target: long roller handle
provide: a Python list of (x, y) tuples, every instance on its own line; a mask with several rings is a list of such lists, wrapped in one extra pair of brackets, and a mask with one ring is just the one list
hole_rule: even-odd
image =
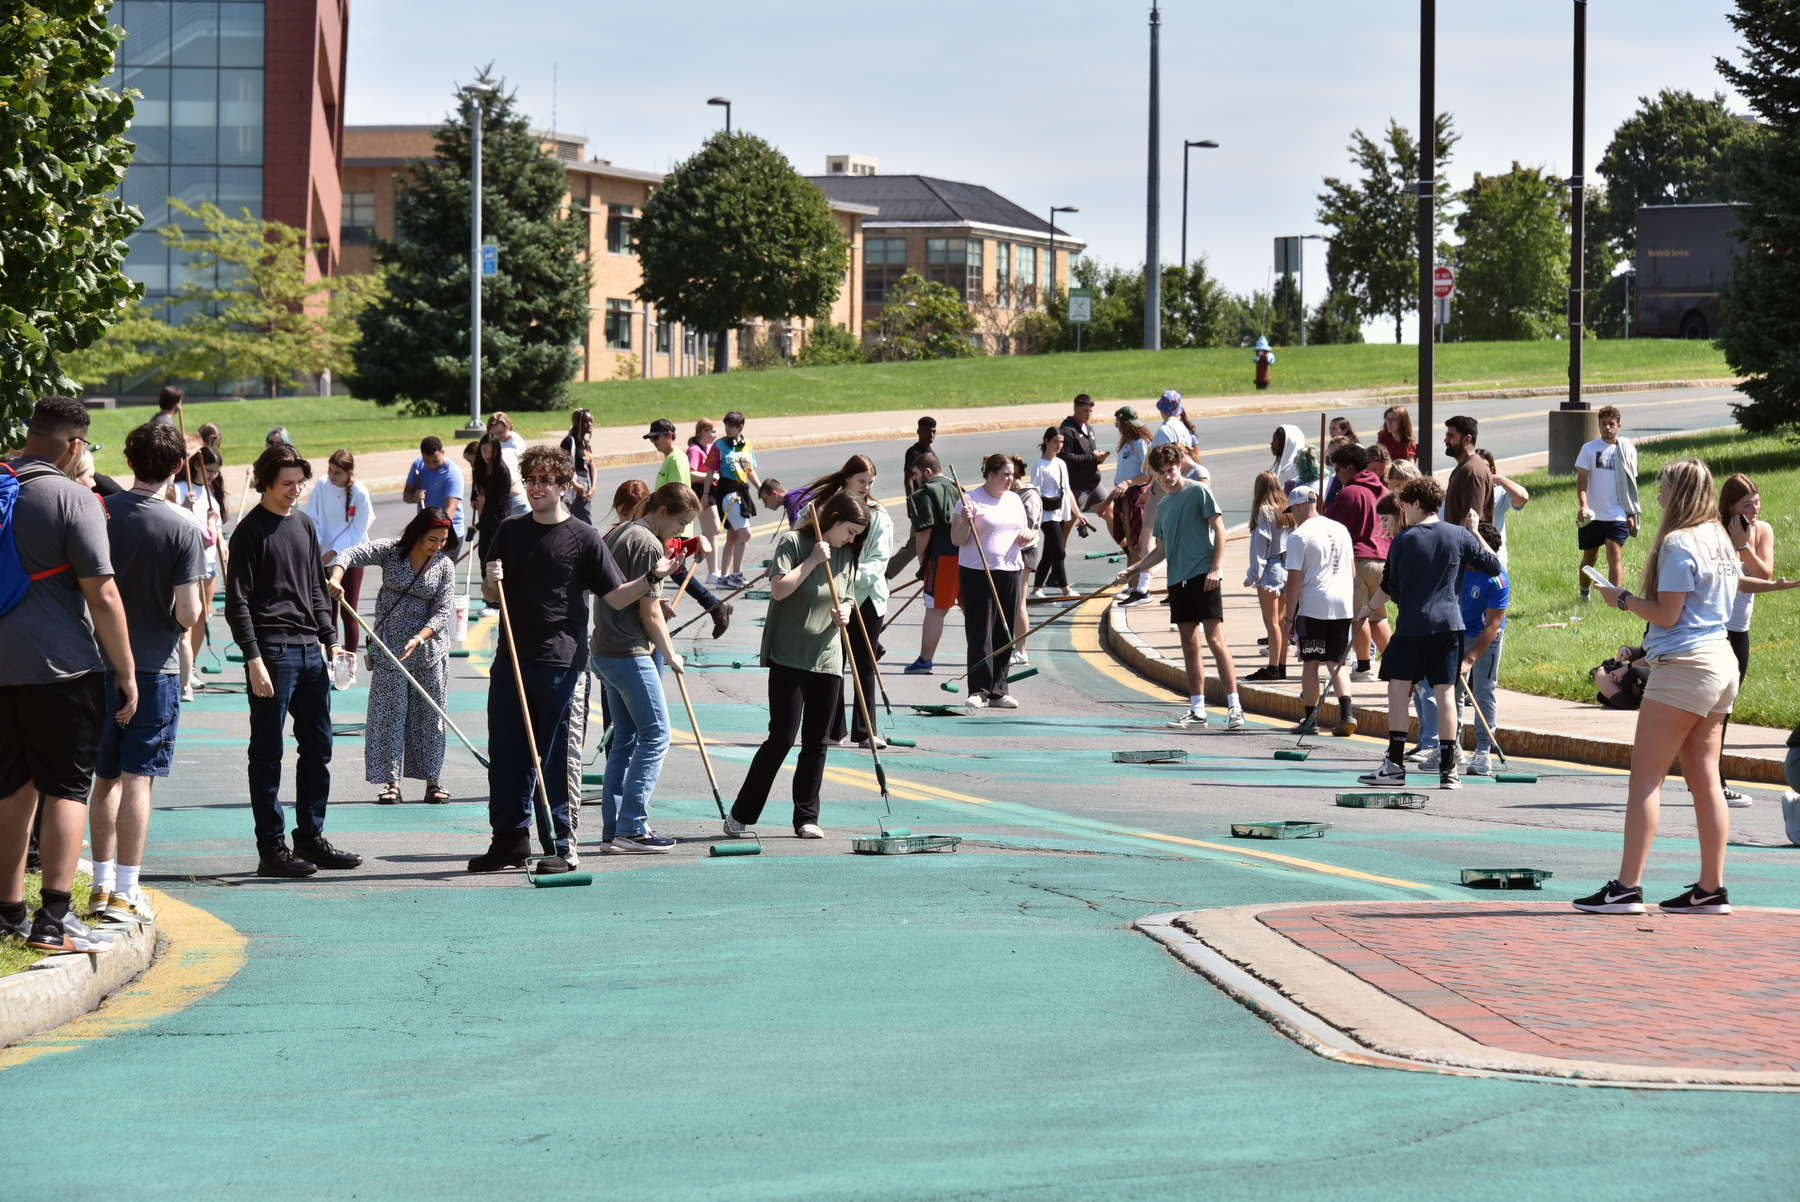
[[(1048, 618), (1027, 630), (1020, 638), (1028, 638), (1055, 621), (1065, 616), (1079, 606), (1104, 594), (1109, 590), (1119, 586), (1117, 581), (1103, 585), (1097, 589), (1070, 602)], [(1010, 642), (995, 649), (995, 655), (1014, 644)], [(966, 678), (972, 669), (952, 679), (952, 681)]]
[(722, 820), (726, 818), (721, 795), (707, 749), (697, 721), (685, 683), (685, 678), (682, 672), (674, 672), (680, 692), (712, 790), (716, 806)]
[(508, 606), (503, 581), (498, 579), (494, 581), (500, 606), (503, 630), (506, 637), (512, 671), (519, 698), (529, 748), (535, 769), (534, 776), (537, 787), (539, 809), (536, 815), (540, 838), (545, 846), (544, 855), (556, 855), (550, 823), (549, 805), (542, 761), (535, 742), (535, 734), (519, 661), (516, 641), (511, 630)]
[[(885, 810), (892, 813), (885, 773), (881, 763), (874, 734), (876, 729), (863, 692), (858, 673), (854, 669), (854, 657), (847, 626), (839, 626), (845, 656), (852, 667), (850, 673), (857, 702), (865, 727), (870, 733), (870, 749)], [(829, 547), (824, 565), (834, 610), (842, 605), (831, 570)], [(811, 506), (809, 513), (818, 543), (825, 546), (816, 506)]]
[(405, 667), (402, 662), (348, 603), (345, 599), (339, 597), (339, 604), (348, 612), (369, 638), (393, 663), (426, 703), (444, 720), (447, 725), (468, 748), (484, 768), (489, 767), (489, 760), (472, 742)]

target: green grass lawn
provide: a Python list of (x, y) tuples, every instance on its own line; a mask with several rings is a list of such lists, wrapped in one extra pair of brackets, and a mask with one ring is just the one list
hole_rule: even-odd
[[(0, 938), (0, 977), (17, 972), (45, 958), (45, 953), (28, 949), (24, 943), (10, 938)], [(85, 920), (92, 877), (78, 871), (72, 891), (74, 913)], [(25, 882), (25, 903), (33, 914), (41, 903), (41, 874), (34, 871), (27, 874)]]
[[(888, 410), (935, 410), (1063, 400), (1083, 391), (1102, 400), (1152, 398), (1170, 387), (1192, 396), (1245, 396), (1254, 392), (1251, 352), (1235, 348), (989, 357), (907, 363), (729, 373), (715, 376), (573, 385), (574, 403), (594, 410), (599, 426), (646, 424), (658, 416), (682, 423), (739, 409), (752, 418)], [(187, 414), (191, 428), (211, 419), (221, 426), (227, 463), (248, 463), (274, 425), (285, 425), (304, 454), (322, 459), (341, 446), (356, 452), (412, 448), (428, 433), (448, 438), (462, 418), (413, 418), (353, 398), (300, 398), (191, 405)], [(1417, 347), (1368, 344), (1280, 350), (1270, 393), (1416, 388)], [(1553, 385), (1566, 381), (1567, 345), (1560, 342), (1452, 343), (1438, 349), (1436, 378), (1439, 389)], [(1586, 346), (1585, 377), (1591, 383), (1727, 377), (1730, 370), (1712, 343), (1667, 340), (1595, 341)], [(97, 457), (101, 471), (124, 473), (121, 449), (125, 432), (151, 415), (145, 408), (95, 412), (95, 437), (106, 447)], [(507, 407), (529, 438), (566, 429), (565, 413), (527, 413)]]
[[(1535, 694), (1592, 701), (1591, 670), (1621, 646), (1641, 643), (1644, 623), (1601, 604), (1578, 605), (1574, 476), (1556, 477), (1540, 472), (1518, 478), (1531, 491), (1531, 503), (1508, 520), (1512, 588), (1501, 677), (1504, 687)], [(1751, 436), (1734, 430), (1655, 442), (1643, 448), (1639, 463), (1644, 532), (1625, 545), (1625, 581), (1635, 592), (1661, 512), (1655, 501), (1656, 481), (1662, 465), (1675, 458), (1698, 457), (1707, 462), (1717, 481), (1741, 471), (1757, 482), (1763, 499), (1762, 517), (1775, 526), (1777, 574), (1800, 576), (1800, 444), (1781, 435)], [(1733, 714), (1736, 720), (1785, 728), (1800, 722), (1800, 700), (1789, 686), (1800, 670), (1800, 600), (1793, 592), (1760, 596), (1752, 626), (1751, 668)], [(1574, 616), (1578, 623), (1559, 629), (1537, 629), (1538, 624), (1569, 621)], [(1604, 552), (1598, 566), (1605, 571)]]

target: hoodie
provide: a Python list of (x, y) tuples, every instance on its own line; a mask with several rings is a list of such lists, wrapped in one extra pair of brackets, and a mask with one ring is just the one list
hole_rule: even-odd
[(1284, 488), (1291, 488), (1293, 484), (1301, 482), (1295, 463), (1296, 456), (1307, 447), (1306, 435), (1296, 426), (1284, 424), (1280, 428), (1284, 435), (1284, 443), (1282, 451), (1273, 470), (1282, 482)]
[(1388, 556), (1390, 540), (1382, 535), (1376, 504), (1387, 490), (1373, 468), (1365, 468), (1348, 484), (1342, 486), (1325, 507), (1325, 516), (1344, 525), (1350, 534), (1354, 558), (1385, 560)]

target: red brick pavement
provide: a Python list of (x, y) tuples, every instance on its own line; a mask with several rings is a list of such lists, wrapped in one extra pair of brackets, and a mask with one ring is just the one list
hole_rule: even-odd
[(1269, 911), (1259, 921), (1452, 1029), (1490, 1047), (1547, 1056), (1660, 1067), (1750, 1071), (1800, 1071), (1800, 1031), (1789, 1019), (1800, 1002), (1800, 914), (1740, 912), (1731, 916), (1597, 916), (1571, 911), (1565, 904), (1497, 902), (1387, 907), (1340, 905)]

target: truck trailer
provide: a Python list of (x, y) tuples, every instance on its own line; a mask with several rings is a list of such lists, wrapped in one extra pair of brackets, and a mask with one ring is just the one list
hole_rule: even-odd
[(1739, 225), (1738, 204), (1643, 205), (1636, 210), (1636, 299), (1633, 336), (1705, 339), (1717, 337), (1722, 329), (1720, 293), (1731, 274), (1739, 245), (1732, 235)]

